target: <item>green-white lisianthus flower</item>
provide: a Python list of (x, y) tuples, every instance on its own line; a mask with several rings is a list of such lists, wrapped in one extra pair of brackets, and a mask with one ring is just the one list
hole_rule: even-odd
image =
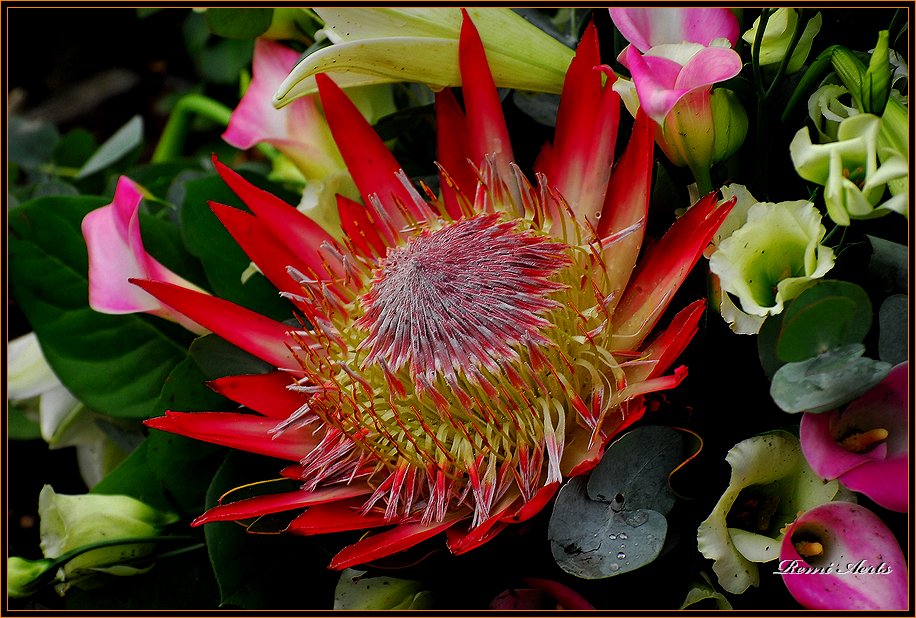
[[(294, 68), (275, 94), (274, 105), (281, 107), (301, 96), (316, 92), (315, 73), (327, 73), (341, 87), (408, 81), (427, 84), (436, 89), (461, 85), (458, 65), (453, 61), (458, 53), (458, 40), (463, 13), (457, 8), (338, 8), (322, 7), (313, 9), (325, 23), (324, 33), (333, 44), (308, 56)], [(567, 69), (574, 55), (572, 50), (507, 8), (469, 8), (468, 12), (477, 26), (486, 50), (488, 62), (497, 86), (534, 91), (560, 93)]]
[(843, 120), (837, 130), (837, 142), (813, 145), (807, 126), (801, 129), (790, 143), (790, 154), (797, 172), (802, 178), (825, 187), (824, 198), (829, 216), (839, 225), (849, 225), (852, 218), (860, 219), (883, 215), (891, 211), (907, 215), (907, 192), (903, 190), (884, 202), (886, 184), (908, 177), (908, 160), (898, 153), (899, 148), (887, 146), (882, 149), (882, 159), (879, 166), (879, 133), (882, 129), (882, 119), (872, 114), (861, 113)]
[(84, 407), (58, 379), (44, 357), (37, 338), (33, 332), (8, 342), (9, 369), (7, 378), (8, 400), (19, 405), (37, 418), (42, 437), (52, 450), (76, 446), (80, 473), (87, 486), (91, 488), (124, 459), (127, 454), (99, 426), (100, 416)]
[(433, 607), (431, 592), (423, 589), (422, 583), (418, 581), (389, 577), (367, 576), (366, 572), (353, 569), (345, 569), (342, 573), (335, 589), (334, 610), (374, 611), (379, 610), (406, 610), (429, 609)]
[[(781, 63), (785, 57), (790, 43), (799, 25), (799, 15), (796, 9), (788, 8), (780, 8), (770, 15), (765, 28), (761, 45), (759, 61), (762, 66), (777, 64)], [(793, 73), (801, 69), (810, 52), (814, 37), (819, 31), (822, 24), (822, 15), (818, 12), (813, 18), (808, 21), (788, 64), (786, 70), (787, 75)], [(753, 47), (760, 25), (760, 18), (758, 17), (751, 28), (742, 35), (742, 39)]]
[(815, 475), (802, 454), (798, 439), (788, 432), (778, 431), (753, 437), (739, 443), (728, 452), (726, 459), (732, 469), (729, 485), (710, 515), (698, 528), (698, 549), (705, 557), (714, 561), (713, 568), (719, 583), (727, 592), (738, 594), (759, 583), (758, 564), (778, 558), (784, 528), (793, 522), (799, 513), (846, 495), (838, 496), (840, 485), (835, 481), (826, 482)]
[[(723, 196), (727, 199), (737, 195), (738, 201), (713, 242), (715, 248), (710, 257), (710, 269), (717, 278), (722, 291), (720, 311), (735, 331), (743, 334), (756, 333), (765, 317), (783, 311), (784, 303), (799, 295), (812, 281), (825, 275), (834, 266), (834, 252), (822, 243), (826, 231), (821, 221), (821, 215), (812, 203), (803, 200), (777, 203), (760, 203), (740, 184), (723, 188)], [(728, 294), (736, 296), (740, 308), (732, 302)]]
[(836, 141), (840, 123), (844, 120), (861, 112), (853, 106), (847, 105), (840, 99), (847, 99), (849, 95), (848, 91), (844, 86), (837, 84), (826, 84), (818, 88), (808, 99), (808, 112), (818, 134), (820, 144)]
[[(84, 546), (121, 539), (155, 538), (162, 528), (178, 520), (177, 515), (155, 509), (144, 503), (129, 496), (92, 494), (76, 495), (58, 494), (47, 484), (39, 494), (40, 544), (45, 559), (55, 559)], [(114, 575), (136, 575), (149, 569), (123, 563), (149, 555), (153, 548), (151, 543), (134, 543), (97, 548), (77, 556), (60, 568), (56, 576), (59, 582), (58, 591), (62, 593), (71, 585), (94, 573), (106, 573)]]

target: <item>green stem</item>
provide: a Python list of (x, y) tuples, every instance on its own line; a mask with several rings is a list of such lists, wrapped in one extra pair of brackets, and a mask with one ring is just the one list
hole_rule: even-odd
[(184, 96), (178, 100), (173, 109), (152, 157), (152, 163), (160, 163), (176, 158), (180, 155), (185, 140), (192, 115), (198, 115), (213, 121), (224, 126), (228, 125), (232, 111), (224, 105), (203, 95), (192, 93)]
[[(193, 116), (200, 116), (224, 126), (228, 126), (233, 111), (221, 103), (203, 95), (194, 93), (182, 96), (175, 105), (165, 127), (152, 157), (152, 163), (162, 163), (180, 156), (190, 123)], [(266, 144), (258, 144), (257, 149), (269, 159), (273, 160), (280, 155), (278, 151)]]
[[(188, 535), (171, 535), (171, 536), (137, 537), (115, 539), (84, 545), (68, 552), (54, 559), (50, 559), (48, 567), (25, 587), (34, 591), (55, 577), (57, 570), (68, 562), (83, 554), (94, 550), (121, 545), (146, 544), (168, 542), (175, 542), (198, 541), (199, 537)], [(196, 548), (198, 544), (191, 546)]]
[(766, 141), (764, 137), (766, 129), (766, 102), (767, 94), (764, 84), (763, 74), (760, 63), (760, 51), (765, 30), (771, 14), (771, 9), (763, 9), (761, 15), (752, 49), (751, 60), (754, 84), (757, 95), (756, 126), (756, 160), (757, 164), (756, 185), (755, 190), (759, 193), (762, 189), (766, 198), (765, 190), (767, 177), (766, 160)]
[(708, 166), (699, 165), (697, 166), (691, 165), (690, 168), (695, 180), (697, 181), (698, 195), (702, 197), (713, 191), (713, 185), (710, 170)]

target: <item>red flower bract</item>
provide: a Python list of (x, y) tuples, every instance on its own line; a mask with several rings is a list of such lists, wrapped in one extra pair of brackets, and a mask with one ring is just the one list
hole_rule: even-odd
[(219, 505), (194, 522), (248, 519), (284, 511), (298, 511), (286, 530), (297, 535), (387, 527), (340, 551), (330, 566), (339, 569), (387, 556), (447, 530), (449, 547), (456, 554), (483, 544), (507, 525), (530, 518), (550, 501), (563, 477), (587, 471), (597, 462), (608, 439), (643, 415), (643, 394), (675, 386), (685, 374), (683, 367), (664, 375), (695, 332), (704, 303), (692, 302), (655, 340), (645, 341), (726, 213), (712, 194), (690, 209), (637, 265), (648, 204), (652, 158), (652, 131), (644, 115), (638, 117), (627, 150), (610, 174), (620, 103), (599, 65), (597, 36), (590, 26), (570, 68), (559, 113), (560, 134), (542, 158), (540, 169), (558, 178), (557, 185), (541, 173), (533, 188), (513, 162), (502, 113), (477, 32), (465, 15), (460, 47), (466, 116), (448, 90), (437, 96), (442, 197), (422, 196), (342, 91), (326, 76), (318, 76), (321, 104), (336, 142), (365, 203), (337, 199), (345, 240), (339, 244), (309, 219), (215, 161), (217, 170), (253, 214), (211, 203), (215, 213), (263, 273), (291, 302), (302, 327), (294, 329), (217, 298), (167, 283), (143, 280), (134, 282), (169, 307), (278, 368), (273, 374), (223, 377), (211, 386), (255, 413), (167, 413), (147, 426), (294, 462), (282, 474), (302, 483), (298, 491), (261, 496)]

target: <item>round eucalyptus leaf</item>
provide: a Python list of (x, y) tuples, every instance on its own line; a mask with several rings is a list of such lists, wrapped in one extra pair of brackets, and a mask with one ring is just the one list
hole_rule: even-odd
[(570, 480), (558, 493), (548, 528), (552, 554), (559, 567), (572, 575), (585, 579), (601, 579), (632, 571), (652, 562), (660, 554), (667, 532), (667, 521), (661, 513), (645, 509), (615, 512), (608, 503), (591, 500), (588, 496), (586, 479), (577, 477)]
[(908, 297), (903, 294), (897, 294), (889, 297), (884, 301), (879, 311), (879, 330), (878, 355), (881, 360), (896, 365), (908, 359)]
[(665, 426), (643, 426), (626, 433), (608, 447), (601, 461), (591, 474), (587, 486), (588, 495), (592, 500), (610, 503), (616, 511), (650, 509), (666, 515), (673, 508), (676, 499), (668, 484), (668, 475), (682, 462), (683, 440), (678, 431)]
[(776, 354), (782, 362), (796, 362), (806, 360), (840, 346), (862, 342), (870, 327), (872, 319), (871, 303), (865, 291), (855, 284), (843, 281), (824, 280), (816, 283), (796, 298), (786, 309), (776, 346)]
[(860, 344), (850, 344), (831, 350), (811, 359), (786, 364), (775, 373), (771, 386), (770, 394), (777, 405), (786, 412), (793, 413), (803, 412), (820, 413), (835, 409), (861, 395), (880, 382), (890, 372), (891, 364), (862, 357), (865, 347)]

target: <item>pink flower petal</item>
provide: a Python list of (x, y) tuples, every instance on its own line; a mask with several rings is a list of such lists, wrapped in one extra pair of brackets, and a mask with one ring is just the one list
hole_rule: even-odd
[(245, 94), (231, 116), (228, 128), (222, 138), (229, 144), (241, 149), (248, 149), (261, 142), (272, 144), (292, 159), (308, 178), (319, 178), (342, 167), (342, 161), (320, 109), (316, 96), (301, 97), (278, 111), (272, 104), (273, 94), (298, 61), (300, 54), (274, 41), (258, 38), (255, 43), (253, 66), (253, 78)]
[(624, 63), (630, 71), (639, 97), (640, 107), (658, 124), (663, 123), (664, 119), (680, 98), (687, 94), (688, 90), (674, 88), (682, 66), (672, 60), (657, 56), (643, 56), (633, 46), (629, 46), (623, 51), (622, 58)]
[(89, 304), (94, 310), (109, 314), (126, 314), (140, 312), (149, 312), (178, 322), (190, 330), (200, 333), (207, 331), (165, 306), (146, 292), (129, 283), (130, 278), (146, 278), (155, 279), (194, 289), (199, 289), (167, 268), (146, 252), (140, 232), (139, 211), (142, 193), (135, 183), (123, 175), (118, 182), (112, 203), (87, 214), (82, 222), (81, 228), (87, 246), (89, 261)]
[(625, 38), (643, 52), (657, 45), (672, 43), (692, 42), (707, 46), (714, 40), (720, 38), (728, 39), (732, 46), (736, 43), (739, 32), (739, 24), (734, 14), (729, 9), (704, 7), (648, 8), (613, 8), (609, 11), (614, 24)]
[(740, 57), (734, 50), (714, 47), (710, 47), (700, 51), (692, 57), (683, 67), (677, 77), (675, 84), (675, 89), (689, 91), (710, 86), (715, 83), (727, 80), (739, 74), (742, 68), (742, 62)]
[[(876, 515), (862, 506), (845, 502), (830, 502), (805, 512), (789, 528), (782, 543), (778, 568), (791, 595), (806, 608), (826, 610), (893, 610), (906, 609), (908, 605), (908, 579), (906, 562), (894, 535)], [(794, 544), (800, 540), (816, 540), (823, 545), (824, 553), (812, 562), (802, 557)], [(825, 572), (818, 573), (788, 572), (794, 568), (804, 569), (821, 567)], [(862, 567), (881, 568), (882, 572), (857, 572)]]

